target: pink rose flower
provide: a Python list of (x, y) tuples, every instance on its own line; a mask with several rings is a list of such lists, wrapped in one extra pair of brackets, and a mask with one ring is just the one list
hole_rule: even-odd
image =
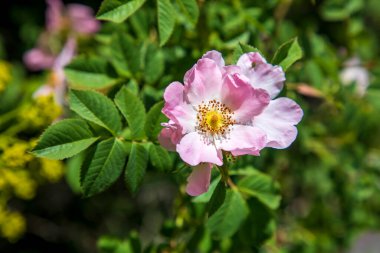
[(170, 120), (160, 134), (159, 139), (161, 145), (170, 150), (178, 152), (183, 161), (194, 167), (192, 172), (188, 179), (187, 193), (193, 196), (198, 195), (208, 190), (212, 165), (223, 165), (222, 151), (230, 152), (234, 157), (247, 154), (258, 156), (262, 148), (266, 147), (285, 148), (293, 142), (298, 130), (293, 126), (298, 123), (302, 117), (302, 110), (295, 102), (287, 98), (270, 99), (278, 95), (281, 90), (285, 79), (283, 71), (280, 67), (270, 65), (257, 53), (243, 54), (236, 65), (226, 66), (220, 53), (216, 51), (209, 51), (185, 74), (183, 86), (180, 82), (173, 82), (166, 89), (164, 95), (165, 104), (162, 111)]

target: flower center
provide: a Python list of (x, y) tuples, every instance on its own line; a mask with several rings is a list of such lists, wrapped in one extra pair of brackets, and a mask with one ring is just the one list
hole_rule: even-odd
[(197, 129), (202, 133), (214, 135), (223, 135), (229, 132), (229, 127), (236, 123), (233, 119), (233, 112), (225, 105), (215, 100), (212, 100), (207, 103), (202, 102), (197, 109), (198, 113), (197, 114), (197, 121), (198, 119)]

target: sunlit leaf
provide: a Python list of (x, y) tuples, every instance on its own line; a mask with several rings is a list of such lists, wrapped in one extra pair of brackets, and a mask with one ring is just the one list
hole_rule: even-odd
[(127, 19), (129, 17), (136, 11), (144, 4), (146, 0), (104, 0), (101, 5), (96, 17), (101, 20), (114, 21), (112, 22), (120, 23)]
[(70, 108), (83, 118), (87, 120), (105, 128), (115, 135), (121, 128), (121, 120), (118, 112), (115, 106), (111, 100), (105, 96), (99, 93), (94, 91), (70, 90), (69, 94), (69, 98)]
[(276, 52), (273, 58), (271, 63), (275, 65), (280, 65), (283, 69), (285, 71), (293, 64), (298, 60), (302, 58), (303, 53), (301, 47), (299, 46), (297, 38), (294, 38), (290, 40), (281, 45)]
[(42, 157), (52, 159), (62, 159), (67, 158), (73, 156), (77, 154), (88, 147), (96, 141), (99, 137), (94, 137), (87, 124), (85, 121), (77, 119), (66, 119), (68, 120), (63, 120), (50, 126), (41, 136), (36, 146), (32, 151), (32, 153), (39, 157)]

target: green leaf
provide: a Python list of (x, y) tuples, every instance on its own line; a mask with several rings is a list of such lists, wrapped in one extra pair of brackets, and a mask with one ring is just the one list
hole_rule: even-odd
[(170, 156), (167, 150), (158, 145), (153, 144), (150, 146), (149, 153), (150, 160), (152, 164), (152, 165), (161, 171), (169, 171), (172, 167), (172, 161)]
[(177, 0), (178, 3), (184, 13), (191, 23), (194, 25), (197, 23), (199, 16), (199, 8), (196, 0)]
[(81, 192), (83, 193), (83, 188), (85, 177), (89, 169), (91, 163), (94, 157), (97, 146), (94, 145), (84, 151), (83, 154), (83, 160), (80, 166), (80, 176), (79, 180), (81, 188)]
[(249, 215), (245, 223), (241, 226), (237, 235), (243, 245), (249, 246), (254, 245), (258, 248), (265, 243), (266, 240), (270, 239), (275, 231), (275, 222), (272, 211), (266, 206), (256, 199), (252, 198), (247, 201), (250, 211)]
[(225, 199), (226, 193), (226, 188), (225, 183), (220, 180), (214, 191), (209, 203), (208, 204), (208, 216), (211, 217), (220, 207), (223, 203)]
[(111, 43), (112, 63), (115, 67), (117, 71), (123, 75), (128, 76), (134, 76), (140, 71), (142, 63), (141, 54), (141, 46), (134, 41), (132, 37), (127, 34), (121, 33), (115, 33), (112, 37)]
[(52, 159), (62, 159), (67, 158), (73, 156), (78, 153), (87, 148), (96, 141), (99, 137), (94, 137), (87, 124), (85, 121), (77, 119), (66, 119), (52, 125), (42, 134), (36, 146), (32, 151), (33, 154), (37, 156)]
[(245, 177), (238, 182), (238, 186), (239, 190), (247, 194), (256, 198), (261, 202), (267, 206), (272, 209), (276, 209), (279, 205), (281, 200), (279, 193), (278, 185), (268, 176), (262, 173), (257, 171), (253, 171), (253, 174)]
[(226, 195), (225, 200), (221, 207), (209, 218), (206, 225), (209, 229), (212, 236), (216, 239), (220, 239), (227, 238), (231, 236), (238, 230), (240, 226), (247, 216), (249, 212), (248, 208), (245, 201), (242, 197), (238, 191), (232, 190), (228, 190)]
[(146, 135), (153, 141), (157, 140), (157, 137), (162, 128), (161, 123), (166, 122), (167, 118), (161, 112), (164, 104), (162, 100), (161, 102), (156, 103), (149, 111), (146, 118), (145, 131)]
[(76, 57), (70, 64), (65, 67), (65, 75), (69, 82), (71, 87), (92, 88), (96, 89), (109, 87), (113, 85), (118, 81), (115, 75), (115, 71), (110, 64), (103, 59), (96, 57), (85, 57)]
[(174, 30), (175, 24), (176, 11), (170, 1), (171, 0), (157, 0), (157, 9), (158, 25), (160, 44), (160, 46), (163, 46), (167, 42), (171, 35)]
[(144, 77), (145, 81), (149, 84), (151, 84), (155, 82), (161, 77), (164, 72), (165, 66), (164, 55), (162, 51), (154, 46), (155, 45), (149, 45), (147, 49), (145, 60)]
[(117, 110), (113, 103), (110, 99), (103, 95), (97, 92), (89, 90), (86, 91), (82, 90), (70, 90), (69, 94), (69, 98), (70, 108), (80, 116), (85, 119), (103, 127), (108, 130), (114, 135), (121, 129), (121, 119)]
[(145, 134), (144, 129), (146, 119), (146, 115), (145, 108), (141, 100), (129, 90), (125, 87), (122, 87), (115, 97), (115, 103), (127, 121), (131, 131), (131, 135), (132, 139), (139, 139), (143, 138)]
[(99, 143), (97, 146), (88, 168), (84, 176), (83, 181), (83, 190), (84, 196), (89, 197), (98, 193), (102, 192), (115, 182), (120, 175), (123, 169), (126, 157), (126, 153), (123, 145), (121, 141), (115, 138), (110, 138)]
[[(69, 159), (68, 160), (66, 164), (65, 175), (65, 179), (68, 184), (73, 192), (76, 193), (80, 193), (82, 192), (81, 185), (81, 166), (83, 162), (84, 158), (84, 154), (83, 153), (88, 150), (88, 149), (76, 155)], [(91, 148), (92, 147), (88, 148), (91, 149)]]
[(130, 191), (134, 194), (136, 193), (142, 182), (145, 174), (149, 155), (148, 151), (144, 145), (137, 143), (133, 143), (126, 168), (125, 177), (126, 184)]
[(123, 22), (125, 20), (140, 8), (145, 2), (145, 0), (104, 0), (101, 5), (96, 17), (101, 20), (105, 20), (114, 22), (119, 23)]
[(297, 38), (294, 38), (290, 40), (281, 45), (276, 52), (272, 60), (272, 64), (276, 65), (280, 65), (283, 69), (285, 71), (293, 64), (298, 60), (302, 58), (303, 53), (301, 47), (299, 46)]

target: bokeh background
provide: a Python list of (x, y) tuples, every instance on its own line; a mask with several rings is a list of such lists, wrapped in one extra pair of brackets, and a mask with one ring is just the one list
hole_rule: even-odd
[[(203, 204), (195, 202), (183, 192), (187, 172), (176, 168), (178, 158), (173, 154), (174, 165), (166, 171), (158, 171), (150, 165), (142, 187), (136, 196), (131, 196), (121, 180), (105, 192), (90, 198), (83, 198), (80, 193), (78, 164), (81, 160), (53, 161), (35, 158), (29, 152), (44, 129), (60, 117), (72, 117), (65, 103), (57, 103), (53, 96), (40, 96), (35, 94), (44, 84), (55, 81), (59, 70), (49, 67), (33, 69), (25, 61), (25, 53), (41, 44), (57, 57), (68, 41), (68, 26), (47, 35), (46, 17), (47, 3), (41, 0), (6, 0), (1, 2), (0, 31), (0, 252), (8, 253), (81, 252), (133, 252), (137, 249), (129, 245), (139, 240), (145, 252), (287, 252), (291, 253), (380, 252), (380, 15), (380, 2), (376, 0), (303, 0), (227, 1), (199, 0), (199, 18), (195, 24), (185, 15), (178, 13), (176, 28), (167, 45), (158, 47), (156, 1), (147, 0), (143, 7), (121, 24), (102, 22), (99, 30), (86, 34), (77, 33), (75, 55), (96, 55), (109, 59), (119, 74), (123, 72), (130, 86), (141, 90), (144, 104), (151, 105), (161, 99), (164, 88), (173, 80), (182, 80), (184, 74), (205, 51), (212, 49), (221, 50), (228, 63), (233, 63), (233, 53), (240, 43), (249, 44), (259, 49), (269, 61), (278, 47), (296, 36), (303, 50), (303, 57), (286, 72), (287, 80), (283, 94), (297, 101), (304, 110), (304, 118), (298, 126), (298, 137), (291, 147), (285, 150), (263, 149), (261, 156), (237, 160), (236, 166), (252, 166), (275, 179), (280, 184), (281, 204), (270, 220), (261, 216), (260, 210), (250, 216), (245, 226), (260, 224), (266, 232), (251, 231), (250, 238), (238, 235), (239, 245), (234, 244), (235, 239), (216, 241), (198, 229), (202, 222), (197, 215)], [(128, 71), (124, 73), (119, 60), (113, 54), (112, 36), (123, 33), (130, 37), (128, 46), (138, 51), (144, 46), (157, 58), (152, 67), (136, 67), (127, 61)], [(101, 1), (63, 1), (65, 5), (78, 3), (91, 7), (96, 15)], [(113, 92), (111, 87), (102, 92)]]

